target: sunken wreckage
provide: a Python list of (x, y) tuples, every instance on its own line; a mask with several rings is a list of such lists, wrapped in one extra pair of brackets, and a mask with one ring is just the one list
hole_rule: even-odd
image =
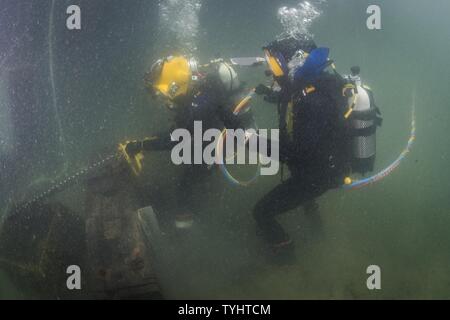
[[(0, 269), (4, 270), (18, 288), (26, 293), (31, 292), (41, 299), (162, 299), (163, 295), (156, 273), (154, 244), (160, 232), (153, 208), (148, 205), (143, 207), (139, 182), (125, 158), (116, 154), (105, 159), (93, 166), (96, 170), (82, 170), (83, 179), (69, 178), (64, 181), (61, 188), (52, 188), (33, 200), (13, 208), (4, 218), (0, 227)], [(71, 209), (55, 199), (57, 193), (70, 187), (76, 180), (81, 186), (82, 198), (77, 200), (79, 204), (78, 210)], [(69, 290), (67, 286), (68, 273), (67, 268), (72, 265), (80, 266), (82, 290)]]

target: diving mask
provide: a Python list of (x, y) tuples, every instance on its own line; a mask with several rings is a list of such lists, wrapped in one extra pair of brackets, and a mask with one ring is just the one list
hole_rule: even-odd
[(264, 49), (266, 61), (274, 77), (281, 77), (285, 75), (282, 58), (281, 55), (273, 55), (268, 49)]

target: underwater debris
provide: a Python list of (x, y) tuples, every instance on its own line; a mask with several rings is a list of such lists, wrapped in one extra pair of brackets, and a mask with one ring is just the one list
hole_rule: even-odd
[[(39, 297), (52, 299), (61, 298), (115, 299), (120, 298), (161, 299), (162, 295), (155, 269), (155, 252), (152, 241), (157, 238), (158, 229), (153, 210), (148, 204), (146, 209), (141, 209), (142, 195), (127, 161), (116, 157), (114, 162), (109, 156), (88, 168), (80, 171), (62, 182), (61, 186), (69, 186), (71, 181), (83, 176), (83, 197), (76, 213), (61, 204), (48, 201), (49, 196), (64, 189), (57, 183), (40, 195), (6, 215), (0, 228), (0, 267), (6, 270), (15, 284), (26, 292), (36, 292)], [(81, 267), (83, 290), (78, 292), (66, 288), (67, 268), (74, 264)]]
[(36, 203), (18, 214), (7, 216), (2, 223), (0, 231), (0, 266), (11, 278), (18, 287), (27, 289), (26, 292), (34, 292), (42, 298), (54, 299), (59, 298), (74, 298), (77, 293), (68, 291), (66, 287), (66, 268), (74, 262), (83, 263), (84, 239), (84, 222), (82, 218), (63, 205), (58, 203), (46, 204)]
[(140, 193), (135, 182), (135, 178), (126, 162), (122, 162), (122, 165), (112, 165), (104, 168), (103, 174), (93, 177), (86, 182), (86, 238), (87, 248), (86, 257), (89, 262), (88, 271), (88, 290), (97, 298), (128, 298), (161, 299), (162, 295), (155, 269), (155, 256), (147, 235), (142, 231), (146, 229), (143, 225), (153, 221), (144, 221), (140, 210), (141, 204)]

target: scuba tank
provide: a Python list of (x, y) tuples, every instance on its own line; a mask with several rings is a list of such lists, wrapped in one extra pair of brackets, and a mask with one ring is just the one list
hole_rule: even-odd
[(344, 77), (349, 81), (352, 86), (352, 95), (348, 98), (350, 107), (352, 111), (348, 119), (350, 121), (351, 143), (351, 153), (352, 151), (351, 163), (352, 171), (363, 174), (373, 170), (376, 154), (376, 128), (381, 125), (381, 119), (379, 110), (374, 101), (373, 94), (369, 87), (363, 85), (359, 73), (359, 67), (351, 67), (352, 75)]
[(240, 82), (237, 74), (231, 65), (225, 62), (220, 62), (217, 67), (217, 70), (219, 78), (224, 87), (227, 92), (232, 92), (239, 88), (240, 86)]

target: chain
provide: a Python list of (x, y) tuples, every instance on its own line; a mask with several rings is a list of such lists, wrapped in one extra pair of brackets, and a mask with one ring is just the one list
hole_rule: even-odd
[(84, 177), (88, 174), (97, 169), (99, 169), (104, 165), (113, 159), (117, 158), (117, 154), (115, 153), (106, 157), (101, 160), (94, 163), (89, 166), (82, 169), (76, 172), (72, 175), (65, 178), (55, 183), (49, 188), (47, 190), (36, 195), (31, 199), (15, 209), (14, 213), (18, 213), (29, 208), (36, 203), (41, 201), (49, 197), (57, 192), (61, 192)]

